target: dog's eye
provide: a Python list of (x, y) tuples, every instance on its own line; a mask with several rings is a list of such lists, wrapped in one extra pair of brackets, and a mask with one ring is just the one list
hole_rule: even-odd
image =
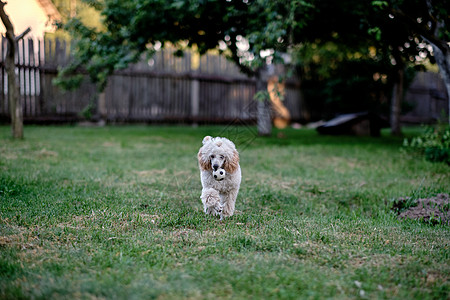
[(214, 160), (215, 156), (216, 155), (211, 155), (211, 159), (212, 157)]
[(222, 155), (220, 155), (220, 158), (223, 159), (225, 157)]

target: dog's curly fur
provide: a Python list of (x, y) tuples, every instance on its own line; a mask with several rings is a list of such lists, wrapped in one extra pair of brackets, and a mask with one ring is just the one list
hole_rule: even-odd
[[(221, 220), (223, 216), (233, 216), (235, 209), (235, 203), (239, 191), (241, 180), (241, 171), (239, 163), (239, 154), (233, 142), (223, 137), (216, 137), (206, 136), (203, 140), (203, 146), (199, 149), (198, 158), (202, 188), (201, 198), (204, 208), (205, 214), (219, 215)], [(216, 181), (213, 176), (213, 171), (219, 168), (223, 168), (226, 172), (225, 180)]]

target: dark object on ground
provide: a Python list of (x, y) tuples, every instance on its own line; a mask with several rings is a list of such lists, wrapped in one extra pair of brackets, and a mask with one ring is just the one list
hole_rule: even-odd
[(375, 136), (380, 136), (380, 132), (381, 128), (388, 127), (388, 122), (380, 117), (378, 115), (366, 112), (356, 113), (346, 114), (340, 115), (333, 119), (328, 121), (323, 125), (318, 127), (317, 130), (320, 134), (339, 135)]
[(450, 195), (442, 193), (434, 197), (417, 199), (416, 201), (406, 198), (402, 198), (394, 203), (393, 210), (397, 211), (399, 219), (407, 219), (419, 220), (433, 225), (437, 224), (441, 224), (450, 225)]

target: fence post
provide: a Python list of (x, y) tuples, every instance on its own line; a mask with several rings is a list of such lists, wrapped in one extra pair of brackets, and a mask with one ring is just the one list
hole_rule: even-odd
[[(270, 136), (272, 131), (271, 108), (271, 101), (264, 96), (257, 100), (257, 122), (258, 134), (262, 136)], [(265, 65), (259, 69), (256, 78), (256, 93), (262, 92), (263, 93), (267, 93), (267, 81), (269, 77), (274, 75), (274, 70), (273, 65)]]
[(45, 43), (44, 39), (39, 39), (37, 44), (38, 48), (38, 62), (37, 60), (38, 68), (38, 76), (39, 90), (38, 103), (40, 117), (46, 113), (45, 110), (44, 96), (46, 96), (43, 82), (44, 72), (43, 68), (45, 63)]
[(97, 108), (100, 119), (101, 120), (106, 120), (107, 115), (106, 102), (106, 96), (105, 92), (103, 92), (98, 95), (98, 104)]
[(200, 97), (200, 83), (197, 76), (194, 75), (198, 74), (200, 59), (200, 55), (197, 53), (193, 53), (191, 56), (191, 62), (190, 66), (191, 70), (191, 74), (195, 74), (192, 76), (191, 83), (191, 100), (191, 118), (193, 122), (193, 126), (198, 126), (197, 122), (199, 113)]
[(191, 82), (191, 117), (193, 121), (193, 126), (194, 126), (198, 125), (197, 120), (199, 112), (199, 101), (200, 103), (199, 94), (199, 80), (195, 78)]

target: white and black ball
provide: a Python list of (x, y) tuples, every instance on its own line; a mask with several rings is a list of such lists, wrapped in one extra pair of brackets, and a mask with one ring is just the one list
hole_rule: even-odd
[(218, 170), (213, 171), (213, 176), (215, 180), (220, 181), (224, 179), (226, 175), (226, 171), (224, 169), (220, 168), (216, 169)]

